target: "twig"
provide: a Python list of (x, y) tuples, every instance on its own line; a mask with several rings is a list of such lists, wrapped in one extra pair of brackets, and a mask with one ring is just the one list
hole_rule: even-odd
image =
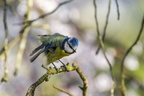
[(108, 10), (106, 18), (106, 20), (103, 33), (102, 39), (104, 43), (106, 32), (106, 31), (108, 24), (109, 17), (111, 8), (111, 0), (109, 0), (108, 6)]
[(8, 44), (8, 31), (7, 18), (7, 5), (8, 7), (7, 2), (6, 0), (2, 0), (4, 1), (4, 7), (3, 12), (4, 10), (3, 18), (3, 22), (5, 31), (5, 35), (4, 48), (5, 52), (4, 50), (4, 54), (5, 58), (4, 63), (5, 61), (4, 66), (4, 76), (3, 76), (1, 81), (4, 82), (2, 81), (7, 82), (8, 80), (7, 79), (8, 71), (7, 64), (7, 60), (8, 52), (7, 54)]
[(24, 29), (24, 31), (22, 35), (20, 36), (21, 38), (19, 48), (17, 55), (15, 67), (14, 75), (17, 75), (18, 71), (20, 67), (23, 55), (23, 53), (25, 49), (27, 40), (27, 36), (29, 31), (29, 28), (25, 28), (27, 29)]
[[(100, 34), (99, 29), (97, 28), (97, 31), (99, 43), (102, 49), (103, 54), (109, 66), (110, 70), (111, 77), (112, 79), (112, 85), (111, 92), (111, 96), (113, 96), (115, 83), (114, 80), (113, 71), (112, 70), (112, 66), (105, 53), (105, 50), (102, 38)], [(97, 24), (98, 24), (97, 15), (97, 9), (96, 2), (97, 1), (93, 0), (93, 2), (95, 14), (94, 14), (96, 25), (98, 27), (98, 25)]]
[(37, 79), (39, 80), (37, 81), (30, 86), (26, 94), (26, 96), (34, 96), (34, 94), (36, 87), (46, 80), (47, 82), (48, 80), (48, 76), (50, 75), (48, 73), (44, 74), (41, 78)]
[[(43, 68), (47, 70), (47, 74), (46, 72), (42, 77), (39, 78), (41, 79), (38, 80), (29, 87), (27, 92), (26, 95), (27, 96), (34, 96), (34, 92), (37, 86), (41, 84), (42, 82), (47, 81), (50, 79), (48, 77), (52, 75), (64, 72), (66, 72), (65, 68), (61, 66), (61, 67), (56, 70), (54, 69), (56, 68), (50, 67), (48, 68), (44, 66), (42, 66)], [(72, 71), (77, 69), (78, 65), (76, 63), (72, 64), (72, 67), (69, 63), (66, 65), (67, 71)]]
[(26, 21), (20, 24), (30, 23), (31, 25), (33, 22), (46, 17), (52, 14), (60, 8), (58, 7), (62, 7), (61, 6), (70, 2), (74, 0), (67, 0), (69, 1), (65, 1), (61, 3), (52, 11), (48, 13), (42, 15), (37, 18), (32, 20)]
[(85, 76), (82, 72), (79, 67), (76, 69), (76, 70), (83, 82), (83, 87), (79, 86), (79, 87), (82, 91), (83, 92), (83, 96), (87, 96), (88, 83), (88, 82)]
[(143, 17), (140, 29), (137, 37), (133, 44), (132, 44), (126, 52), (122, 60), (121, 65), (121, 92), (122, 96), (125, 96), (125, 89), (124, 86), (125, 88), (124, 79), (124, 62), (127, 56), (135, 45), (136, 45), (139, 40), (141, 35), (143, 31), (144, 25), (144, 14)]
[(118, 1), (119, 0), (115, 0), (116, 5), (117, 9), (117, 18), (119, 21), (120, 18), (120, 14)]
[[(106, 31), (108, 24), (109, 17), (111, 8), (111, 0), (109, 0), (108, 6), (108, 10), (107, 14), (104, 28), (102, 38), (104, 44), (106, 33)], [(96, 52), (97, 55), (99, 51), (101, 47), (101, 46), (99, 46)]]
[(69, 92), (68, 91), (55, 86), (54, 84), (53, 87), (59, 91), (60, 91), (64, 93), (65, 93), (70, 96), (75, 96), (73, 95)]
[(95, 18), (96, 28), (98, 36), (100, 35), (99, 27), (99, 23), (97, 17), (97, 5), (95, 0), (93, 0), (94, 8), (95, 13), (94, 11), (95, 14), (94, 15)]
[[(112, 68), (111, 64), (108, 59), (104, 51), (104, 45), (102, 39), (102, 38), (98, 29), (97, 27), (97, 29), (98, 39), (101, 47), (102, 49), (102, 53), (103, 51), (104, 56), (106, 59), (109, 65), (111, 73), (112, 73)], [(97, 17), (96, 13), (97, 15), (96, 11), (96, 5), (95, 0), (92, 0), (95, 2), (93, 2), (95, 10), (95, 18), (96, 26), (98, 26), (97, 23), (98, 25)], [(112, 77), (113, 79), (113, 74)]]

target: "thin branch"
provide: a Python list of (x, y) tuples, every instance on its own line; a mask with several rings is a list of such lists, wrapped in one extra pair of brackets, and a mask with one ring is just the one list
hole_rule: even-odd
[(115, 0), (116, 5), (117, 9), (117, 19), (119, 20), (120, 19), (120, 15), (119, 6), (118, 0)]
[(54, 85), (52, 86), (59, 91), (63, 92), (64, 93), (65, 93), (70, 96), (75, 96), (73, 95), (69, 92), (66, 90), (60, 88)]
[(121, 88), (122, 96), (125, 96), (124, 85), (125, 87), (124, 80), (124, 62), (127, 56), (135, 45), (136, 45), (140, 38), (143, 31), (144, 25), (144, 14), (143, 17), (140, 29), (137, 37), (133, 44), (132, 44), (126, 52), (122, 60), (121, 65)]
[[(31, 24), (25, 24), (24, 27), (21, 29), (21, 31), (20, 31), (20, 35), (14, 38), (8, 45), (8, 48), (7, 48), (7, 54), (19, 41), (25, 42), (24, 43), (21, 43), (21, 45), (20, 46), (22, 47), (19, 50), (24, 50), (25, 45), (24, 44), (26, 42), (26, 34), (28, 34), (29, 31), (28, 31), (28, 29), (27, 29)], [(5, 53), (5, 51), (6, 51), (4, 47), (0, 50), (0, 61), (4, 59), (4, 53)], [(17, 59), (16, 68), (15, 68), (15, 72), (14, 73), (16, 75), (20, 65), (19, 66), (21, 60), (20, 59)], [(17, 58), (21, 58), (19, 57), (20, 55), (17, 56)], [(26, 12), (29, 14), (29, 11)], [(32, 3), (30, 3), (30, 6)], [(24, 37), (25, 39), (22, 39)], [(18, 52), (18, 55), (20, 51)], [(32, 1), (32, 0), (29, 0)], [(31, 9), (31, 7), (30, 8)], [(29, 8), (28, 8), (29, 9)], [(26, 16), (27, 17), (27, 16)], [(23, 45), (24, 45), (24, 46)], [(22, 58), (22, 57), (21, 57)]]
[(8, 71), (7, 64), (7, 60), (8, 52), (7, 54), (8, 44), (8, 31), (7, 18), (7, 5), (8, 7), (7, 2), (6, 0), (2, 0), (4, 1), (4, 7), (3, 12), (4, 10), (3, 18), (3, 22), (5, 31), (5, 35), (4, 48), (5, 52), (4, 53), (5, 58), (4, 63), (5, 61), (4, 66), (4, 76), (3, 76), (1, 81), (4, 82), (2, 81), (7, 82), (8, 80), (7, 79)]
[(42, 77), (39, 78), (41, 79), (39, 79), (29, 87), (27, 92), (26, 95), (27, 96), (34, 96), (35, 89), (42, 83), (42, 82), (47, 81), (50, 79), (48, 77), (52, 75), (53, 75), (64, 72), (70, 71), (73, 71), (77, 69), (78, 65), (76, 63), (72, 64), (72, 66), (68, 63), (66, 66), (67, 70), (68, 71), (66, 71), (64, 67), (62, 66), (56, 70), (54, 70), (56, 69), (52, 67), (46, 68), (48, 67), (42, 66), (42, 67), (47, 70), (47, 74), (46, 72)]
[[(19, 35), (21, 36), (21, 39), (18, 52), (17, 55), (16, 61), (16, 65), (14, 73), (14, 75), (17, 75), (17, 73), (20, 67), (23, 55), (26, 45), (27, 40), (27, 36), (29, 32), (29, 28), (27, 28), (31, 25), (29, 24), (25, 24), (25, 25), (21, 31), (19, 32), (23, 35)], [(27, 11), (25, 16), (25, 20), (27, 21), (29, 17), (30, 13), (32, 9), (33, 4), (33, 0), (28, 0), (28, 4), (27, 7), (28, 5)]]
[[(104, 44), (106, 33), (106, 32), (108, 24), (109, 18), (111, 7), (111, 0), (109, 0), (108, 6), (108, 10), (105, 23), (102, 37), (103, 42)], [(99, 51), (101, 47), (101, 46), (99, 46), (96, 52), (97, 55)]]
[(94, 8), (95, 14), (94, 15), (96, 24), (96, 28), (98, 36), (100, 35), (99, 27), (99, 23), (97, 17), (97, 5), (95, 0), (93, 0)]
[[(102, 49), (103, 54), (109, 66), (110, 70), (110, 72), (112, 80), (112, 85), (111, 92), (111, 96), (113, 96), (114, 90), (114, 85), (115, 85), (113, 73), (112, 68), (112, 66), (105, 53), (105, 50), (102, 38), (100, 34), (99, 29), (97, 28), (97, 31), (99, 43)], [(98, 27), (98, 25), (97, 24), (98, 24), (97, 15), (97, 9), (96, 2), (97, 1), (93, 0), (93, 2), (95, 14), (94, 14), (96, 25)]]
[(88, 83), (88, 82), (85, 76), (82, 72), (79, 67), (76, 69), (76, 71), (79, 75), (83, 82), (83, 87), (79, 86), (79, 87), (82, 91), (83, 92), (83, 96), (87, 96)]
[[(102, 49), (102, 51), (104, 55), (104, 56), (106, 59), (109, 65), (111, 73), (112, 73), (112, 68), (111, 64), (106, 55), (104, 51), (104, 46), (101, 35), (100, 34), (99, 29), (97, 28), (98, 40), (99, 40), (100, 45)], [(97, 15), (96, 11), (97, 13), (96, 8), (96, 4), (95, 0), (93, 0), (94, 7), (95, 11), (95, 17), (94, 15), (96, 24), (97, 27), (99, 26), (97, 24), (98, 24)], [(113, 79), (113, 74), (112, 77)]]
[(102, 39), (103, 41), (104, 42), (106, 34), (106, 32), (108, 24), (109, 18), (111, 7), (111, 0), (109, 0), (108, 6), (108, 10), (106, 18), (106, 20), (103, 33)]
[(74, 0), (67, 0), (69, 1), (65, 1), (61, 3), (52, 11), (48, 13), (42, 15), (35, 19), (24, 22), (22, 24), (28, 23), (32, 24), (33, 22), (46, 17), (52, 14), (60, 8), (61, 6), (70, 2)]
[(23, 55), (26, 45), (28, 32), (29, 32), (29, 28), (25, 28), (27, 29), (24, 29), (23, 34), (19, 37), (21, 37), (19, 48), (17, 55), (16, 60), (15, 68), (14, 75), (17, 75), (19, 68), (20, 68)]

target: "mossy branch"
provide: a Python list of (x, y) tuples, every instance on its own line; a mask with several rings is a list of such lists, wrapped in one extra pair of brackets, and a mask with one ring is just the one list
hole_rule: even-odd
[[(80, 70), (77, 64), (75, 63), (74, 62), (71, 66), (70, 63), (67, 63), (65, 67), (63, 66), (62, 66), (56, 70), (54, 67), (48, 67), (48, 68), (43, 65), (41, 66), (48, 71), (46, 72), (48, 73), (46, 73), (41, 77), (34, 83), (29, 87), (27, 92), (26, 95), (27, 96), (34, 96), (35, 89), (36, 89), (38, 85), (39, 85), (43, 82), (45, 81), (49, 81), (50, 78), (48, 78), (52, 75), (53, 75), (64, 72), (68, 72), (76, 70), (84, 83), (84, 87), (82, 87), (80, 88), (84, 90), (82, 90), (84, 95), (82, 96), (86, 96), (87, 92), (87, 90), (88, 86), (87, 81), (85, 77), (81, 71)], [(72, 94), (65, 90), (64, 90), (60, 88), (55, 88), (57, 89), (62, 92), (63, 92), (67, 94), (71, 94), (70, 96), (74, 96)]]
[[(54, 67), (50, 67), (48, 68), (42, 65), (43, 68), (47, 70), (47, 73), (45, 74), (41, 77), (40, 76), (40, 80), (39, 78), (35, 83), (30, 86), (27, 92), (26, 96), (34, 96), (34, 92), (37, 86), (41, 84), (42, 82), (47, 81), (51, 78), (48, 78), (49, 76), (63, 72), (66, 72), (65, 68), (62, 66), (56, 70)], [(74, 63), (71, 67), (69, 63), (66, 65), (67, 71), (72, 71), (77, 69), (77, 65), (75, 64)]]
[(85, 76), (79, 67), (76, 69), (76, 71), (79, 75), (83, 82), (83, 87), (79, 86), (79, 87), (82, 91), (83, 92), (83, 96), (87, 96), (88, 83), (88, 82)]

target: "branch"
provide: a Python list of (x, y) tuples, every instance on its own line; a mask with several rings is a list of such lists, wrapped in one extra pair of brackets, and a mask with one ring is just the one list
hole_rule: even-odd
[(109, 66), (110, 70), (110, 72), (112, 80), (112, 85), (111, 92), (111, 96), (113, 96), (114, 92), (114, 88), (115, 84), (114, 79), (112, 68), (112, 66), (105, 53), (105, 50), (102, 38), (100, 34), (99, 30), (98, 26), (99, 28), (98, 24), (97, 15), (97, 7), (96, 2), (97, 1), (93, 0), (94, 9), (95, 13), (94, 15), (96, 24), (98, 37), (99, 43), (102, 49), (103, 54)]
[[(48, 78), (49, 76), (64, 72), (66, 72), (65, 68), (62, 66), (56, 70), (55, 68), (51, 67), (48, 68), (44, 66), (41, 66), (47, 70), (47, 74), (46, 72), (42, 77), (39, 78), (41, 79), (38, 80), (29, 87), (27, 92), (26, 95), (27, 96), (34, 96), (34, 92), (37, 86), (41, 84), (42, 82), (47, 81), (50, 79)], [(67, 71), (67, 72), (75, 70), (79, 67), (78, 66), (76, 63), (72, 64), (72, 67), (69, 63), (66, 65)]]
[(93, 0), (94, 8), (94, 14), (95, 12), (94, 16), (96, 25), (96, 28), (98, 36), (100, 35), (99, 27), (99, 23), (97, 17), (97, 5), (95, 0)]
[[(104, 43), (106, 34), (106, 29), (107, 29), (109, 17), (111, 8), (111, 0), (109, 0), (108, 6), (108, 10), (107, 14), (104, 28), (102, 38), (103, 43)], [(101, 47), (101, 46), (99, 46), (96, 52), (97, 55), (99, 51)]]
[[(105, 53), (104, 46), (101, 35), (100, 34), (99, 29), (97, 28), (98, 40), (99, 40), (100, 45), (102, 49), (102, 51), (104, 55), (104, 56), (106, 59), (109, 65), (111, 73), (112, 78), (113, 78), (112, 71), (112, 67), (110, 62), (107, 57)], [(98, 28), (98, 24), (97, 26), (98, 22), (97, 17), (96, 5), (95, 0), (93, 0), (94, 7), (95, 11), (95, 17), (94, 15), (95, 19), (96, 25)]]
[[(7, 51), (6, 51), (4, 47), (0, 50), (0, 61), (5, 58), (4, 57), (5, 54), (3, 53), (8, 52), (7, 53), (20, 41), (21, 41), (18, 54), (17, 55), (17, 59), (16, 63), (17, 61), (15, 70), (14, 74), (16, 75), (18, 70), (19, 69), (22, 58), (23, 52), (25, 48), (26, 41), (27, 39), (26, 38), (29, 31), (28, 26), (29, 28), (30, 24), (25, 24), (23, 28), (21, 29), (20, 34), (20, 35), (14, 38), (8, 45)], [(28, 9), (26, 14), (28, 14), (24, 17), (26, 17), (25, 20), (28, 20), (28, 15), (29, 17), (28, 13), (29, 14), (32, 7), (31, 3), (32, 5), (32, 0), (30, 0), (28, 1), (29, 5), (28, 3)]]
[(124, 86), (125, 88), (124, 79), (124, 62), (127, 56), (135, 45), (136, 45), (139, 40), (141, 35), (143, 31), (144, 25), (144, 15), (142, 21), (141, 25), (138, 36), (137, 37), (133, 44), (132, 44), (126, 52), (122, 60), (121, 65), (121, 92), (122, 96), (125, 96), (125, 89)]
[(117, 18), (119, 21), (120, 18), (120, 14), (118, 1), (119, 0), (115, 0), (116, 5), (117, 9)]
[(35, 19), (31, 20), (21, 23), (22, 24), (23, 24), (27, 23), (32, 24), (33, 22), (46, 17), (52, 14), (60, 8), (61, 6), (70, 2), (74, 0), (67, 0), (69, 1), (65, 1), (59, 4), (54, 10), (49, 13), (44, 14)]
[(49, 73), (44, 74), (40, 79), (37, 80), (39, 81), (37, 81), (31, 85), (28, 89), (27, 94), (26, 92), (26, 96), (34, 96), (34, 92), (37, 86), (41, 84), (42, 82), (47, 81), (48, 81), (48, 79)]
[(65, 93), (70, 96), (75, 96), (73, 95), (69, 92), (68, 91), (55, 86), (54, 84), (53, 87), (59, 91), (60, 91), (64, 93)]
[(79, 86), (79, 87), (82, 91), (83, 92), (83, 96), (87, 96), (88, 83), (86, 78), (84, 74), (82, 72), (79, 67), (76, 69), (76, 71), (79, 75), (83, 82), (83, 87)]
[[(29, 28), (27, 28), (31, 25), (29, 24), (25, 24), (23, 28), (20, 32), (20, 34), (23, 34), (19, 36), (21, 37), (19, 48), (17, 55), (16, 61), (16, 65), (14, 73), (14, 75), (17, 75), (17, 73), (20, 67), (23, 55), (26, 45), (27, 40), (27, 36), (29, 32)], [(27, 7), (28, 5), (27, 11), (25, 16), (25, 20), (27, 21), (29, 17), (30, 13), (32, 9), (33, 4), (33, 0), (28, 0), (28, 3)]]
[(7, 82), (8, 81), (7, 77), (8, 73), (7, 62), (8, 51), (7, 53), (8, 45), (8, 31), (7, 18), (7, 5), (8, 7), (7, 2), (6, 0), (2, 0), (4, 1), (4, 7), (3, 12), (4, 10), (3, 18), (3, 22), (5, 31), (5, 35), (4, 48), (5, 51), (4, 52), (5, 59), (4, 62), (4, 76), (2, 77), (1, 82)]
[(21, 38), (19, 47), (17, 55), (16, 60), (15, 68), (14, 75), (17, 75), (19, 69), (21, 65), (22, 60), (24, 51), (26, 46), (27, 38), (27, 36), (29, 32), (29, 28), (24, 28), (24, 31), (21, 31), (24, 33), (20, 35)]

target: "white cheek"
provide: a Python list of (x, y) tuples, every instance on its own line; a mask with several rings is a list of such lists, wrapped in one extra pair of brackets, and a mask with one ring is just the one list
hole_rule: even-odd
[(70, 53), (74, 52), (73, 51), (69, 46), (67, 42), (66, 42), (64, 46), (66, 52)]

